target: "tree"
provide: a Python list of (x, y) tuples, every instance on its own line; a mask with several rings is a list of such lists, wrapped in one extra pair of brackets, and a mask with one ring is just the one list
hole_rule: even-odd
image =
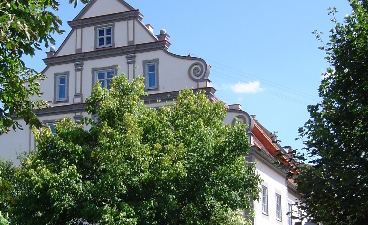
[[(324, 77), (319, 88), (319, 94), (322, 100), (319, 104), (308, 106), (310, 118), (300, 130), (300, 135), (305, 141), (306, 149), (310, 158), (310, 164), (302, 169), (297, 181), (298, 185), (298, 191), (303, 195), (304, 201), (303, 207), (307, 215), (316, 221), (321, 222), (325, 225), (332, 224), (366, 224), (368, 219), (368, 156), (367, 152), (368, 146), (368, 59), (368, 1), (351, 0), (350, 3), (353, 9), (352, 15), (345, 17), (344, 23), (338, 23), (334, 17), (337, 9), (329, 9), (335, 26), (331, 31), (329, 43), (322, 47), (327, 53), (327, 62), (331, 65)], [(320, 34), (315, 32), (317, 38), (321, 40)]]
[[(22, 118), (25, 122), (38, 127), (42, 126), (40, 122), (33, 111), (38, 108), (42, 108), (47, 106), (46, 101), (31, 101), (29, 97), (41, 95), (38, 81), (44, 79), (43, 75), (38, 73), (32, 69), (27, 67), (21, 58), (25, 55), (34, 56), (36, 49), (40, 50), (42, 42), (47, 48), (49, 43), (53, 44), (54, 40), (51, 35), (56, 32), (60, 34), (64, 31), (60, 29), (61, 21), (50, 9), (57, 11), (59, 3), (57, 0), (38, 0), (34, 1), (28, 0), (2, 0), (0, 3), (0, 101), (0, 134), (4, 132), (8, 132), (10, 128), (16, 129), (21, 127), (15, 118)], [(69, 0), (69, 3), (77, 4), (78, 0)], [(85, 3), (89, 0), (80, 0)]]
[(12, 224), (77, 224), (82, 221), (105, 224), (247, 224), (237, 209), (249, 209), (253, 200), (259, 197), (258, 187), (260, 180), (253, 164), (249, 164), (244, 158), (250, 148), (246, 131), (246, 125), (240, 124), (222, 126), (226, 111), (222, 102), (211, 103), (203, 93), (195, 95), (191, 90), (181, 91), (176, 101), (172, 104), (157, 109), (146, 107), (141, 99), (144, 92), (143, 78), (137, 78), (130, 83), (124, 76), (114, 78), (110, 90), (103, 89), (97, 84), (87, 102), (87, 111), (91, 117), (84, 117), (81, 124), (77, 124), (68, 119), (64, 119), (56, 125), (56, 136), (52, 135), (50, 129), (44, 128), (36, 132), (38, 150), (23, 160), (21, 168), (17, 176), (20, 184), (11, 207)]
[(0, 225), (8, 225), (9, 223), (7, 220), (9, 208), (9, 203), (12, 199), (12, 192), (14, 189), (13, 185), (15, 184), (15, 174), (16, 168), (12, 167), (12, 163), (9, 159), (9, 161), (3, 161), (0, 157)]

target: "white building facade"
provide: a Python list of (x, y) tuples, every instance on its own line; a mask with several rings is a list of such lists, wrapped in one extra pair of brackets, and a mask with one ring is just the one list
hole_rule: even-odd
[[(86, 104), (86, 98), (90, 96), (93, 87), (97, 81), (104, 87), (108, 88), (112, 77), (124, 75), (130, 80), (140, 75), (145, 77), (145, 84), (148, 95), (144, 97), (144, 102), (150, 107), (158, 107), (176, 98), (180, 90), (191, 88), (194, 92), (205, 91), (209, 98), (216, 101), (215, 90), (209, 81), (210, 67), (203, 59), (189, 56), (179, 56), (168, 51), (171, 44), (169, 40), (170, 36), (163, 30), (154, 36), (152, 25), (142, 23), (143, 15), (123, 0), (91, 0), (73, 20), (67, 23), (72, 29), (58, 50), (51, 48), (44, 60), (46, 67), (42, 72), (47, 78), (41, 82), (40, 90), (44, 93), (41, 98), (49, 103), (50, 107), (45, 109), (36, 111), (37, 116), (46, 125), (51, 127), (56, 121), (69, 117), (77, 122), (84, 116), (88, 116), (85, 112)], [(250, 162), (256, 162), (258, 171), (263, 181), (261, 188), (267, 188), (267, 197), (264, 193), (260, 202), (254, 202), (255, 217), (252, 222), (255, 224), (290, 224), (287, 215), (289, 204), (294, 204), (299, 197), (289, 186), (286, 177), (286, 173), (282, 172), (271, 163), (274, 158), (267, 153), (267, 148), (262, 149), (263, 144), (255, 145), (256, 136), (252, 131), (255, 127), (255, 121), (249, 114), (241, 110), (239, 105), (235, 104), (230, 106), (223, 124), (231, 124), (235, 122), (235, 118), (249, 126), (248, 133), (250, 142), (254, 145), (248, 158)], [(0, 155), (3, 159), (11, 158), (18, 165), (17, 154), (26, 151), (36, 150), (36, 143), (31, 129), (20, 120), (23, 130), (12, 131), (0, 136), (0, 143), (2, 147)], [(267, 210), (264, 202), (262, 203), (266, 196), (267, 200)]]

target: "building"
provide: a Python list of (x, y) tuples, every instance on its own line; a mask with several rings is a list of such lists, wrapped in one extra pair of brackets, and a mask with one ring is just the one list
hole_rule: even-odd
[[(179, 91), (185, 88), (192, 88), (194, 92), (205, 91), (208, 98), (216, 101), (215, 91), (209, 79), (210, 67), (203, 59), (189, 56), (180, 56), (169, 52), (170, 43), (168, 34), (163, 29), (155, 36), (152, 25), (143, 23), (143, 15), (123, 0), (91, 0), (77, 16), (67, 23), (72, 29), (57, 51), (52, 47), (44, 60), (46, 67), (42, 72), (47, 78), (41, 82), (40, 90), (44, 93), (42, 98), (48, 102), (51, 107), (35, 112), (41, 121), (52, 128), (55, 121), (68, 117), (72, 118), (77, 122), (85, 115), (86, 99), (91, 93), (94, 84), (98, 82), (104, 87), (109, 88), (109, 83), (112, 77), (123, 74), (130, 80), (139, 75), (145, 76), (145, 84), (148, 95), (144, 98), (144, 102), (150, 107), (159, 107), (172, 101), (177, 97)], [(253, 146), (248, 158), (250, 162), (257, 162), (257, 169), (264, 181), (261, 187), (263, 191), (262, 200), (254, 203), (255, 216), (253, 224), (289, 224), (287, 215), (289, 204), (293, 204), (298, 197), (292, 184), (286, 180), (286, 173), (273, 164), (276, 160), (273, 153), (279, 146), (273, 143), (266, 130), (237, 104), (229, 105), (224, 124), (233, 124), (237, 120), (249, 126), (248, 133), (250, 142)], [(23, 121), (19, 121), (23, 129), (0, 136), (0, 143), (4, 146), (0, 153), (2, 158), (13, 158), (16, 162), (16, 154), (23, 151), (36, 150), (36, 144), (30, 128)]]

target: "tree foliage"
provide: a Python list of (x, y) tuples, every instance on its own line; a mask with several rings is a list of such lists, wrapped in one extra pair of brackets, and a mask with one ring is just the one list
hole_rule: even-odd
[[(368, 217), (368, 156), (367, 152), (368, 146), (368, 58), (368, 1), (350, 0), (353, 11), (351, 15), (345, 17), (344, 23), (338, 23), (334, 17), (336, 9), (329, 9), (335, 26), (330, 32), (330, 41), (322, 47), (327, 53), (326, 59), (330, 65), (319, 88), (319, 94), (323, 99), (319, 104), (308, 106), (310, 118), (300, 130), (300, 136), (305, 139), (306, 149), (311, 157), (310, 166), (305, 166), (298, 178), (298, 190), (304, 197), (304, 208), (309, 216), (325, 225), (332, 224), (366, 224)], [(315, 32), (317, 38), (321, 39), (321, 35)]]
[(258, 187), (260, 179), (255, 170), (255, 166), (248, 164), (244, 157), (250, 148), (245, 124), (223, 125), (226, 110), (221, 102), (211, 103), (203, 93), (195, 95), (191, 90), (182, 90), (174, 103), (157, 109), (146, 107), (141, 99), (144, 92), (143, 78), (138, 78), (129, 83), (125, 76), (114, 77), (110, 90), (102, 89), (99, 84), (94, 87), (91, 97), (87, 101), (87, 111), (95, 120), (86, 117), (82, 119), (82, 124), (77, 124), (68, 119), (64, 119), (56, 125), (56, 136), (52, 135), (50, 129), (44, 128), (36, 132), (38, 150), (23, 160), (21, 169), (18, 174), (19, 188), (11, 208), (12, 224), (77, 224), (81, 221), (104, 224), (230, 224), (247, 224), (237, 209), (250, 209), (252, 199), (258, 199)]
[(9, 204), (12, 200), (12, 196), (14, 193), (14, 186), (16, 179), (15, 174), (16, 168), (12, 167), (12, 163), (9, 159), (9, 161), (3, 161), (0, 157), (0, 225), (5, 225), (9, 224), (7, 220), (9, 208)]
[[(40, 96), (39, 85), (38, 81), (44, 79), (43, 75), (38, 73), (32, 69), (27, 67), (21, 58), (25, 55), (34, 56), (36, 50), (40, 50), (43, 43), (47, 48), (50, 43), (53, 44), (54, 40), (51, 35), (56, 32), (60, 34), (64, 31), (60, 30), (61, 20), (51, 10), (58, 11), (59, 2), (56, 0), (2, 0), (0, 3), (0, 133), (9, 131), (9, 128), (21, 128), (14, 116), (24, 119), (25, 122), (39, 127), (42, 125), (35, 115), (33, 111), (38, 108), (46, 107), (46, 102), (42, 101), (31, 101), (29, 97), (36, 96)], [(78, 0), (69, 0), (69, 3), (77, 4)], [(88, 2), (88, 0), (82, 0), (83, 3)]]

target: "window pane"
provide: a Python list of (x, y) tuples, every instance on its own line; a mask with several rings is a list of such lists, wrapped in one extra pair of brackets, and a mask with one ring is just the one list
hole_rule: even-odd
[(105, 78), (105, 73), (103, 72), (99, 72), (98, 75), (98, 80), (104, 80)]
[(66, 84), (66, 77), (60, 77), (59, 80), (59, 84)]
[(59, 97), (57, 98), (62, 99), (66, 99), (66, 86), (64, 85), (59, 85)]
[(110, 89), (111, 88), (110, 83), (111, 83), (111, 79), (107, 79), (107, 89)]
[(148, 66), (148, 73), (155, 72), (155, 65), (153, 64), (149, 65)]
[(112, 40), (111, 37), (106, 37), (106, 45), (111, 45), (112, 41), (110, 40)]
[(104, 35), (104, 29), (99, 29), (98, 32), (99, 37), (103, 37)]
[(99, 80), (99, 82), (102, 88), (106, 87), (104, 85), (104, 82), (105, 84), (104, 80)]
[(49, 126), (51, 131), (54, 136), (56, 133), (55, 129), (54, 124), (48, 124), (48, 126)]
[(107, 78), (110, 79), (112, 78), (114, 74), (113, 71), (108, 71), (107, 74)]
[(99, 38), (99, 46), (103, 46), (104, 44), (104, 38)]
[(155, 87), (156, 85), (155, 78), (155, 74), (154, 73), (150, 73), (148, 78), (149, 80), (149, 87)]
[(111, 33), (112, 29), (110, 28), (106, 28), (106, 35), (111, 35)]

